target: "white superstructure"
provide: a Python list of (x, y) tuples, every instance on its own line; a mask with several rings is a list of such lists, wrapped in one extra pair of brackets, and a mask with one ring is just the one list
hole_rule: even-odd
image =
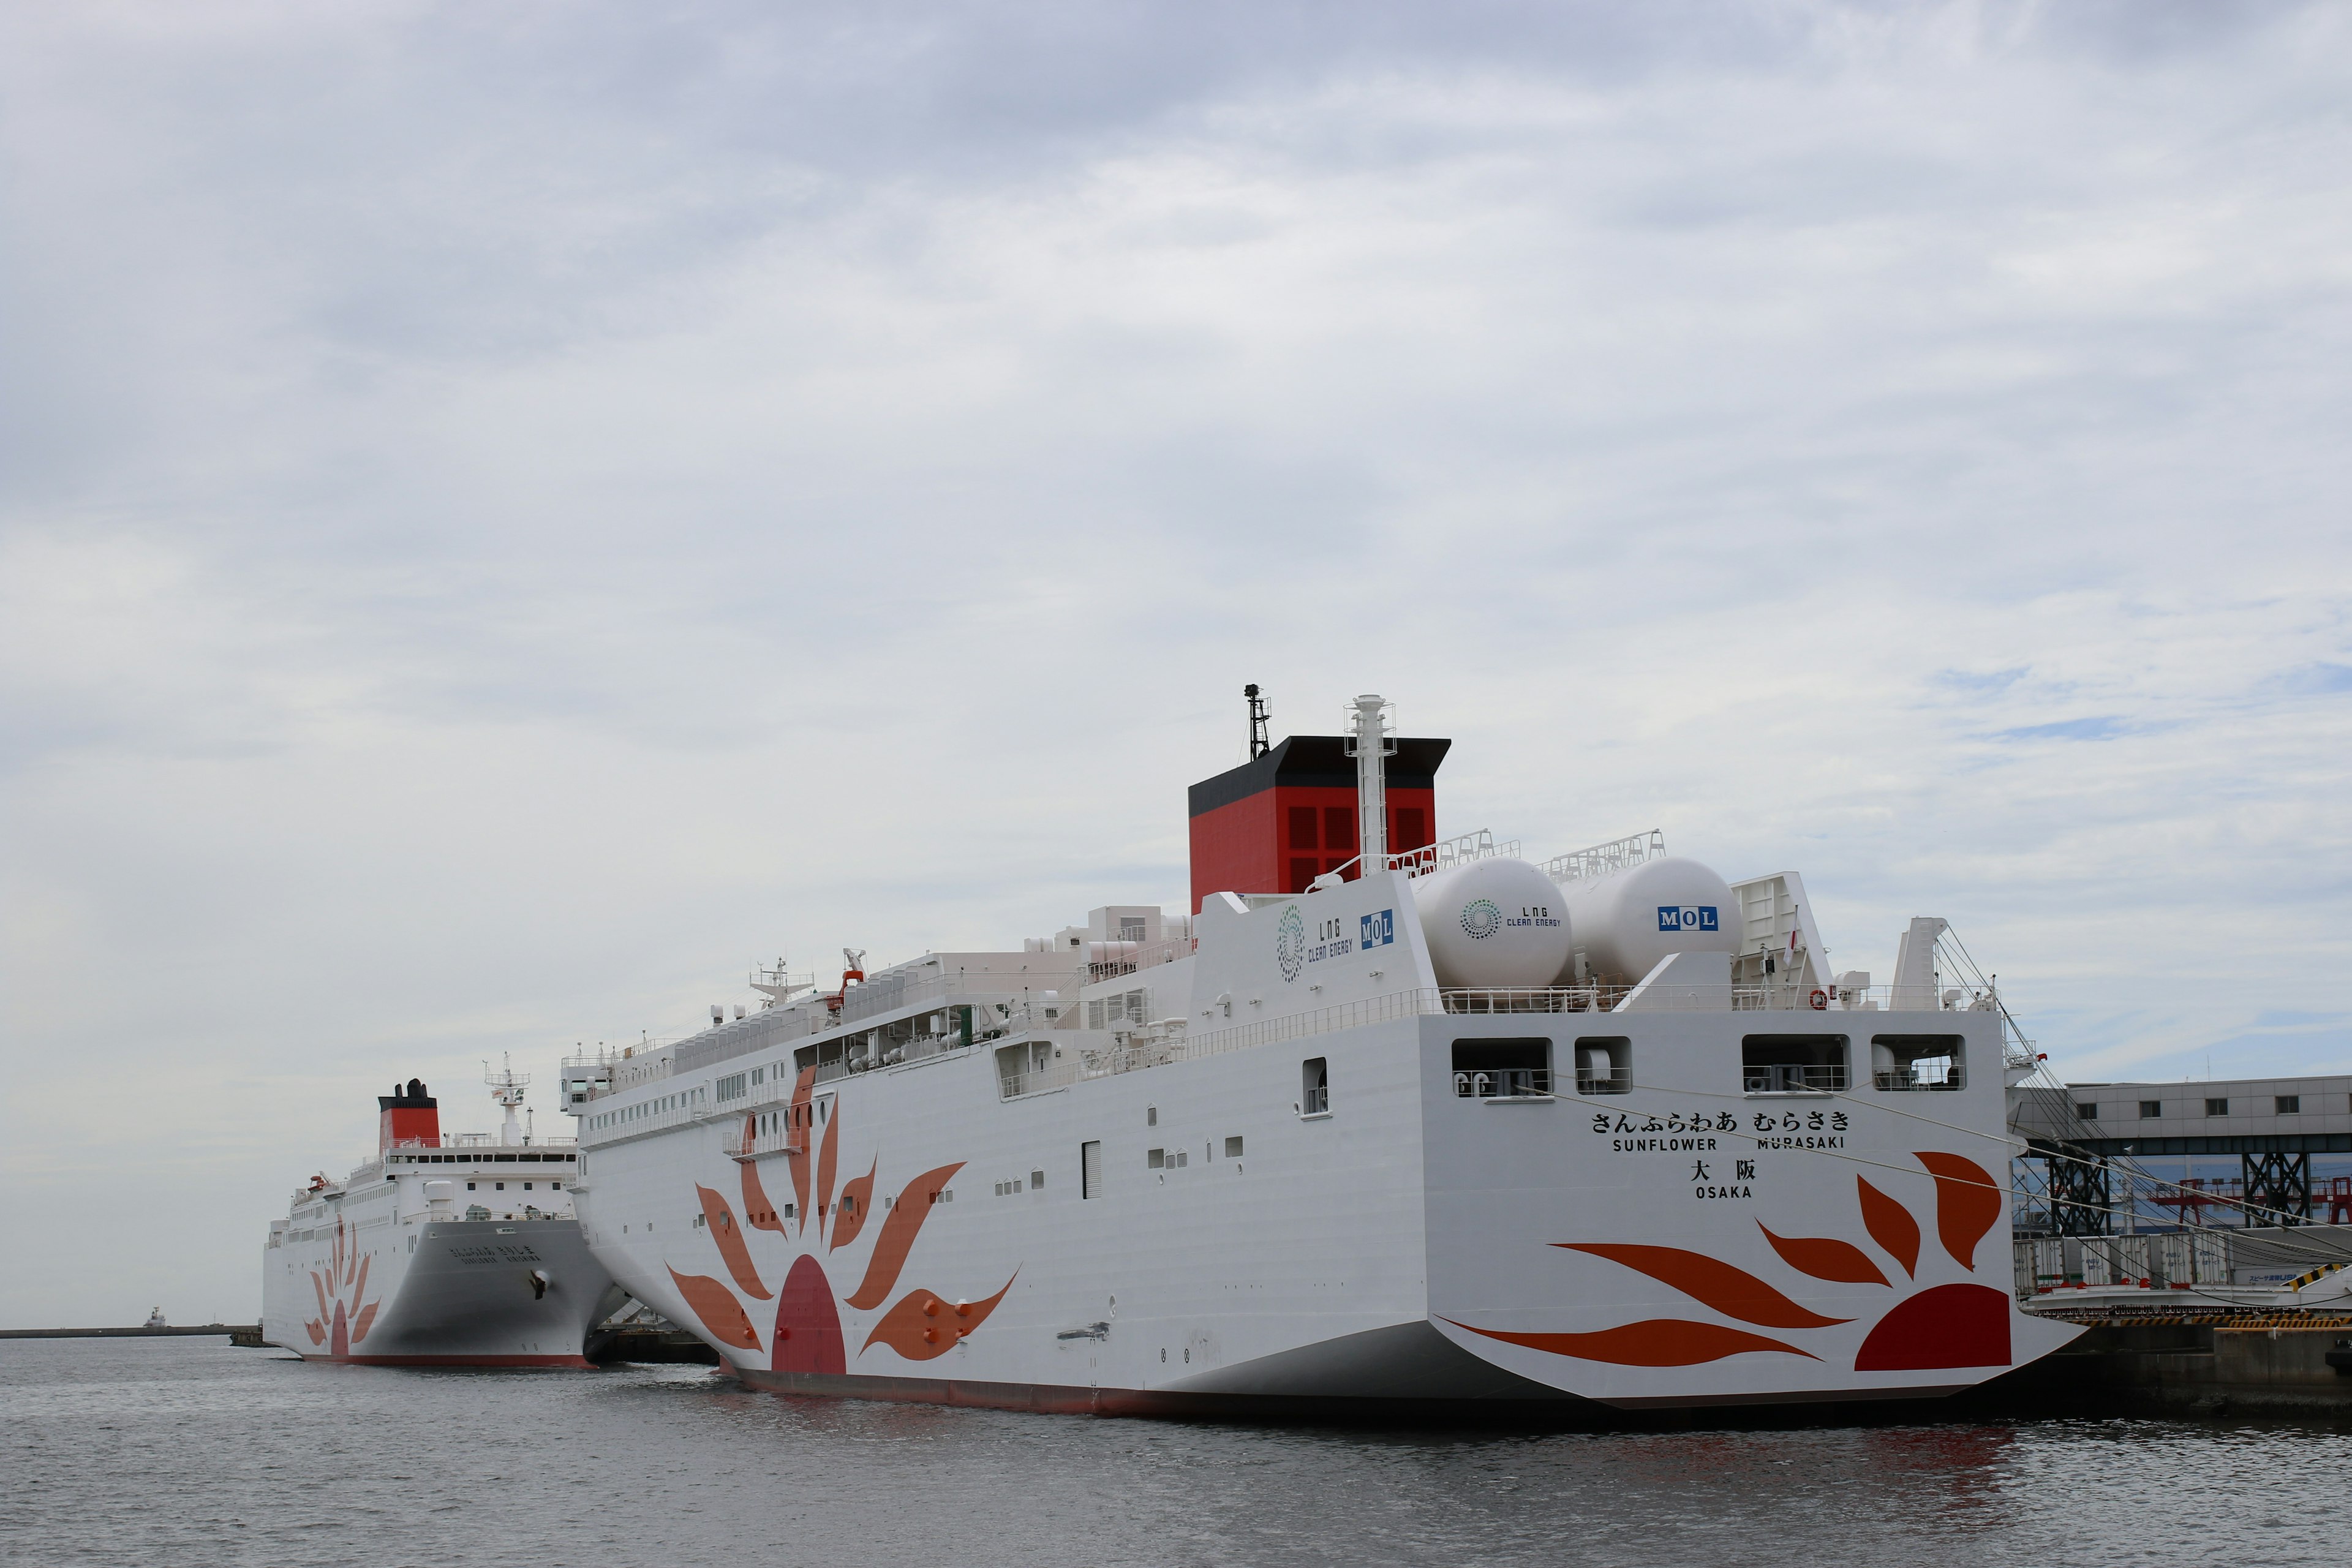
[[(1626, 1407), (1925, 1395), (1954, 1391), (2055, 1349), (2075, 1331), (2020, 1313), (2010, 1289), (2002, 1018), (1988, 996), (1954, 994), (1897, 1013), (1861, 973), (1830, 979), (1800, 880), (1788, 872), (1733, 886), (1634, 839), (1536, 867), (1483, 835), (1432, 843), (1427, 777), (1390, 790), (1389, 826), (1354, 862), (1328, 865), (1347, 817), (1338, 749), (1292, 740), (1194, 791), (1194, 865), (1289, 867), (1292, 887), (1205, 892), (1191, 918), (1129, 905), (1003, 952), (929, 953), (815, 992), (772, 972), (762, 1007), (680, 1041), (567, 1063), (567, 1106), (581, 1121), (580, 1215), (593, 1252), (635, 1297), (702, 1336), (753, 1384), (809, 1392), (1099, 1412), (1310, 1408), (1333, 1402), (1594, 1401)], [(1596, 899), (1577, 882), (1630, 874), (1673, 895), (1645, 918), (1671, 938), (1642, 974), (1600, 973), (1569, 914), (1579, 903), (1627, 922), (1635, 896)], [(1363, 699), (1347, 761), (1411, 750), (1432, 771), (1446, 742), (1390, 741)]]
[(514, 1116), (529, 1079), (508, 1070), (488, 1075), (494, 1100), (507, 1111), (503, 1135), (439, 1133), (437, 1102), (415, 1079), (380, 1099), (379, 1155), (339, 1183), (320, 1174), (293, 1194), (288, 1218), (273, 1221), (264, 1252), (263, 1337), (307, 1358), (407, 1365), (586, 1366), (582, 1352), (588, 1328), (625, 1300), (583, 1242), (571, 1195), (579, 1163), (573, 1141), (534, 1142), (522, 1132)]

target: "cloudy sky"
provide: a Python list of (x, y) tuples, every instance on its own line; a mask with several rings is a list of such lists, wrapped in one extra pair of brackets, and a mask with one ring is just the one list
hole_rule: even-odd
[(492, 1125), (479, 1075), (503, 1051), (546, 1083), (570, 1044), (679, 1034), (780, 952), (801, 969), (1048, 932), (1097, 902), (1184, 900), (1183, 786), (1241, 758), (1243, 682), (1268, 689), (1278, 731), (1328, 732), (1353, 692), (1391, 694), (1408, 732), (1451, 735), (1439, 831), (1490, 826), (1540, 856), (1654, 826), (1729, 876), (1801, 869), (1839, 966), (1886, 971), (1907, 916), (1948, 917), (2068, 1077), (2352, 1069), (2352, 527), (2351, 14), (2340, 5), (300, 5), (14, 6), (0, 15), (0, 1159), (7, 1187), (0, 1323), (255, 1317), (263, 1229), (298, 1178), (364, 1155), (383, 1085), (421, 1074), (457, 1129)]

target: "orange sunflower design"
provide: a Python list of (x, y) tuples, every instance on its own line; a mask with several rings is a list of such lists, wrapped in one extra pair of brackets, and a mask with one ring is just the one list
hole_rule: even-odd
[(373, 1325), (381, 1302), (362, 1304), (371, 1258), (360, 1256), (352, 1235), (339, 1215), (326, 1273), (310, 1270), (319, 1306), (319, 1317), (303, 1325), (311, 1342), (337, 1359), (350, 1355), (352, 1347), (363, 1341)]
[[(2002, 1366), (2011, 1363), (2009, 1293), (1982, 1284), (1956, 1280), (1906, 1294), (1879, 1317), (1856, 1352), (1853, 1370), (1863, 1373)], [(1727, 1323), (1661, 1317), (1587, 1332), (1518, 1332), (1445, 1321), (1484, 1337), (1580, 1360), (1643, 1367), (1687, 1366), (1757, 1351), (1821, 1359), (1795, 1343)], [(1787, 1331), (1835, 1328), (1855, 1321), (1816, 1314), (1760, 1277), (1716, 1258), (1677, 1247), (1630, 1243), (1559, 1242), (1551, 1246), (1600, 1258), (1658, 1280), (1721, 1315), (1759, 1328)], [(1914, 1155), (1935, 1182), (1937, 1237), (1945, 1255), (1973, 1274), (1977, 1247), (2001, 1214), (2004, 1194), (1983, 1166), (1956, 1154), (1917, 1151)], [(1886, 1269), (1863, 1247), (1840, 1238), (1780, 1237), (1758, 1221), (1765, 1240), (1789, 1269), (1824, 1281), (1898, 1289)], [(1884, 1257), (1900, 1267), (1906, 1280), (1916, 1281), (1921, 1262), (1922, 1227), (1905, 1205), (1857, 1174), (1857, 1203), (1863, 1227)]]
[[(843, 1116), (838, 1103), (822, 1131), (813, 1172), (806, 1146), (815, 1138), (812, 1112), (814, 1068), (801, 1071), (787, 1116), (796, 1143), (784, 1153), (795, 1194), (794, 1218), (781, 1216), (767, 1194), (750, 1151), (755, 1122), (745, 1117), (744, 1154), (738, 1157), (743, 1218), (741, 1223), (725, 1194), (696, 1184), (707, 1231), (716, 1244), (730, 1279), (668, 1270), (679, 1292), (711, 1336), (724, 1345), (754, 1352), (768, 1349), (775, 1372), (836, 1375), (845, 1374), (849, 1359), (834, 1287), (822, 1258), (856, 1243), (868, 1228), (879, 1157), (866, 1173), (835, 1189)], [(909, 1361), (929, 1361), (945, 1353), (982, 1324), (1013, 1287), (1013, 1279), (982, 1300), (950, 1300), (920, 1287), (900, 1295), (866, 1334), (858, 1355), (880, 1344)], [(924, 1172), (906, 1183), (895, 1200), (887, 1205), (856, 1287), (837, 1302), (865, 1312), (889, 1300), (929, 1215), (961, 1162)], [(779, 1291), (766, 1286), (751, 1256), (746, 1228), (788, 1237), (797, 1247)], [(745, 1301), (775, 1304), (772, 1335), (765, 1345)]]

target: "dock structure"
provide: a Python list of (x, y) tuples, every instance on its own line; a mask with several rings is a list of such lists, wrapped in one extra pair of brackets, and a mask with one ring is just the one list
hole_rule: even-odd
[(717, 1365), (719, 1356), (698, 1338), (632, 1298), (622, 1310), (589, 1331), (583, 1352), (588, 1360), (600, 1366), (619, 1363), (686, 1363)]
[[(2352, 1225), (2352, 1075), (2159, 1082), (2095, 1082), (2021, 1086), (2011, 1090), (2011, 1127), (2025, 1145), (2021, 1159), (2030, 1173), (2038, 1166), (2038, 1188), (2015, 1215), (2018, 1233), (2071, 1237), (2218, 1228)], [(2183, 1174), (2177, 1180), (2158, 1176), (2149, 1166), (2235, 1160), (2237, 1175)]]
[(2062, 1352), (2006, 1380), (2014, 1393), (2076, 1406), (2109, 1405), (2218, 1412), (2239, 1408), (2352, 1411), (2352, 1075), (2182, 1081), (2022, 1084), (2011, 1089), (2011, 1127), (2018, 1143), (2012, 1233), (2015, 1294), (2031, 1313), (2081, 1324), (2085, 1331)]
[(18, 1329), (0, 1330), (0, 1339), (135, 1339), (198, 1336), (203, 1337), (226, 1336), (237, 1343), (260, 1344), (259, 1325), (236, 1325), (215, 1323), (204, 1325)]

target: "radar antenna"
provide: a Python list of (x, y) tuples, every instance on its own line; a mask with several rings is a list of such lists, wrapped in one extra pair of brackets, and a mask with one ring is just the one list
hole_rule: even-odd
[(1244, 693), (1248, 704), (1250, 732), (1250, 757), (1253, 761), (1271, 749), (1268, 735), (1268, 714), (1266, 706), (1256, 683), (1244, 685)]
[(788, 1000), (798, 991), (814, 989), (814, 980), (813, 975), (803, 978), (794, 977), (788, 973), (785, 957), (780, 954), (772, 969), (754, 965), (750, 981), (751, 988), (762, 994), (766, 999), (761, 1004), (763, 1010), (774, 1007)]
[(510, 1065), (510, 1054), (503, 1052), (501, 1068), (494, 1072), (485, 1060), (485, 1080), (495, 1102), (504, 1109), (505, 1114), (500, 1138), (501, 1146), (517, 1146), (524, 1141), (516, 1112), (524, 1101), (530, 1075), (514, 1073)]

